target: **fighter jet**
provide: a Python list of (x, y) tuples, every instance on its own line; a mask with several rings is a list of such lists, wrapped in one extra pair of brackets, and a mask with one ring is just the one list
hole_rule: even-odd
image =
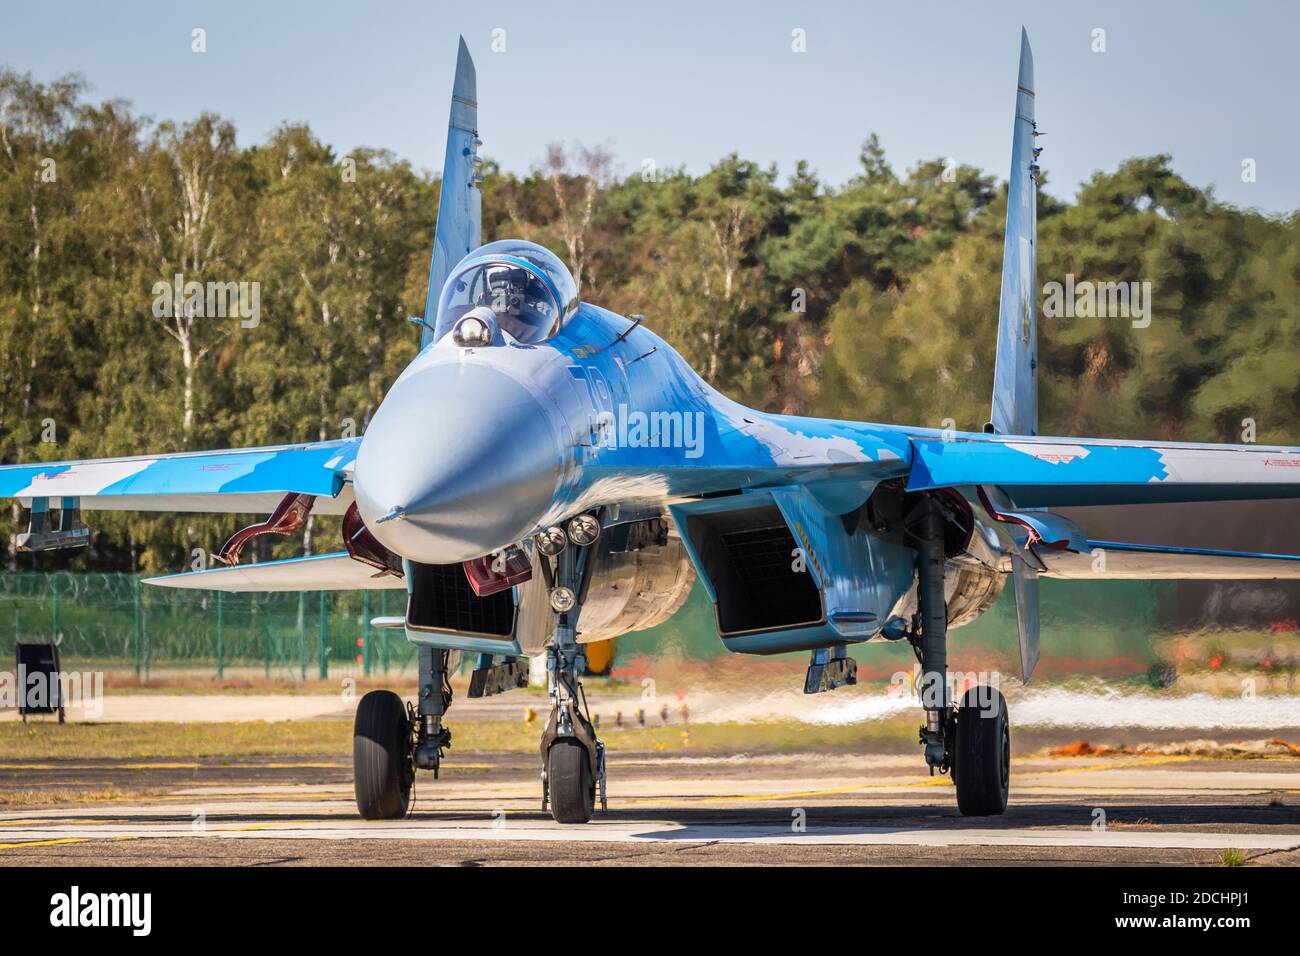
[[(697, 577), (712, 604), (718, 638), (731, 652), (763, 655), (805, 650), (810, 656), (804, 691), (823, 692), (856, 682), (852, 645), (907, 641), (919, 660), (920, 744), (931, 773), (951, 773), (962, 814), (999, 815), (1008, 804), (1010, 733), (1006, 702), (996, 686), (950, 687), (947, 633), (991, 608), (1010, 578), (1015, 596), (1023, 681), (1028, 681), (1039, 655), (1038, 578), (1298, 578), (1298, 557), (1094, 540), (1052, 507), (1300, 497), (1300, 448), (1039, 436), (1037, 410), (1035, 89), (1030, 45), (1021, 31), (991, 413), (982, 433), (779, 415), (748, 408), (719, 393), (643, 321), (580, 300), (573, 276), (557, 256), (531, 241), (505, 240), (482, 245), (475, 69), (462, 39), (457, 61), (435, 239), (418, 354), (392, 385), (361, 438), (283, 446), (0, 467), (0, 493), (30, 507), (30, 529), (19, 542), (32, 551), (84, 546), (89, 535), (81, 516), (93, 509), (270, 514), (225, 543), (222, 567), (152, 579), (152, 585), (234, 591), (397, 588), (408, 593), (405, 614), (373, 623), (400, 630), (419, 649), (418, 693), (411, 705), (390, 691), (373, 691), (358, 703), (354, 741), (355, 793), (362, 818), (398, 818), (408, 811), (416, 769), (437, 771), (450, 743), (448, 657), (453, 650), (477, 656), (469, 693), (478, 697), (524, 685), (530, 658), (545, 657), (551, 709), (540, 739), (543, 805), (562, 823), (586, 823), (605, 802), (606, 757), (581, 689), (586, 644), (658, 624), (678, 610)], [(312, 513), (343, 515), (344, 551), (283, 561), (239, 563), (240, 550), (256, 534), (291, 534)]]

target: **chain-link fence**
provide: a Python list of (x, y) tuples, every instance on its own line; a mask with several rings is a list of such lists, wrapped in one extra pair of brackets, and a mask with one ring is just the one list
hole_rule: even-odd
[(77, 667), (132, 669), (143, 678), (152, 672), (184, 670), (225, 676), (229, 670), (299, 681), (345, 675), (414, 672), (417, 655), (400, 630), (371, 627), (372, 617), (404, 614), (405, 593), (392, 590), (239, 594), (159, 588), (143, 585), (137, 575), (105, 573), (34, 573), (0, 574), (0, 653), (11, 660), (15, 642), (59, 642), (62, 660)]

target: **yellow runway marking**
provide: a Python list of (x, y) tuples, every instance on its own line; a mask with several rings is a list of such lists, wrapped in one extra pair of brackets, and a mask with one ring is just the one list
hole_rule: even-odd
[(251, 765), (248, 769), (295, 769), (299, 768), (308, 769), (337, 769), (350, 768), (351, 764), (339, 762), (276, 762)]
[(1140, 759), (1119, 763), (1095, 764), (1079, 767), (1022, 771), (1023, 774), (1038, 774), (1049, 775), (1075, 773), (1121, 769), (1142, 766), (1150, 766), (1186, 762), (1193, 758), (1185, 755), (1175, 755)]
[[(949, 776), (938, 776), (920, 781), (902, 781), (894, 783), (878, 783), (855, 785), (830, 789), (770, 794), (739, 794), (693, 799), (689, 797), (677, 798), (697, 803), (716, 803), (732, 801), (777, 801), (815, 797), (842, 795), (870, 790), (938, 787), (953, 784)], [(1083, 767), (1060, 768), (1026, 772), (1045, 776), (1057, 774), (1124, 769), (1138, 765), (1147, 766), (1162, 764), (1184, 762), (1192, 758), (1185, 756), (1167, 756), (1120, 763), (1094, 764)], [(620, 800), (620, 804), (633, 803), (646, 803), (646, 799), (634, 800)], [(1017, 790), (1036, 789), (1018, 786)], [(1066, 789), (1045, 787), (1044, 789)], [(647, 798), (652, 802), (658, 798)]]
[(1300, 794), (1299, 789), (1281, 789), (1266, 786), (1244, 787), (1207, 787), (1198, 785), (1178, 787), (1162, 784), (1092, 787), (1043, 784), (1045, 785), (1024, 785), (1013, 788), (1013, 793), (1020, 793), (1037, 791), (1050, 792), (1071, 792), (1102, 793), (1113, 791), (1157, 792), (1217, 794), (1262, 794), (1267, 793)]
[(71, 763), (61, 764), (39, 763), (0, 763), (0, 770), (82, 770), (145, 769), (196, 769), (203, 766), (196, 762), (167, 762), (163, 763), (125, 763), (103, 764), (75, 764)]
[[(83, 763), (46, 763), (0, 762), (0, 770), (70, 770), (155, 769), (200, 769), (206, 767), (213, 769), (245, 769), (249, 770), (270, 769), (350, 769), (352, 765), (346, 762), (294, 761), (278, 761), (263, 763), (227, 763), (215, 762), (207, 764), (196, 762), (140, 762), (89, 764)], [(447, 769), (482, 770), (497, 769), (498, 763), (461, 763)]]
[(286, 827), (305, 826), (313, 826), (312, 823), (298, 819), (289, 819), (281, 823), (251, 823), (247, 826), (231, 826), (223, 827), (219, 830), (212, 830), (218, 834), (240, 834), (252, 830), (282, 830)]
[[(0, 826), (16, 827), (46, 824), (53, 822), (63, 825), (89, 825), (103, 822), (104, 818), (86, 819), (65, 819), (54, 817), (56, 818), (44, 818), (0, 821)], [(112, 818), (116, 820), (127, 818)]]
[[(202, 765), (197, 762), (167, 762), (165, 763), (126, 763), (115, 765), (110, 769), (146, 770), (153, 769), (199, 769)], [(95, 769), (92, 765), (89, 769)]]
[[(102, 839), (93, 837), (71, 837), (54, 839), (8, 843), (0, 843), (0, 850), (28, 847), (40, 847), (91, 842)], [(124, 835), (107, 838), (113, 841), (120, 841), (142, 839), (142, 836), (134, 835)]]
[(31, 763), (0, 763), (0, 769), (33, 770), (43, 770), (60, 769), (58, 765), (53, 764)]
[(9, 843), (0, 843), (0, 850), (27, 847), (38, 847), (59, 845), (90, 842), (92, 838), (61, 838), (56, 839), (37, 841), (32, 841)]
[(695, 802), (758, 801), (783, 800), (811, 797), (841, 795), (869, 790), (912, 788), (924, 788), (951, 785), (951, 781), (946, 777), (935, 778), (917, 782), (908, 782), (865, 784), (829, 789), (770, 794), (743, 794), (704, 798)]

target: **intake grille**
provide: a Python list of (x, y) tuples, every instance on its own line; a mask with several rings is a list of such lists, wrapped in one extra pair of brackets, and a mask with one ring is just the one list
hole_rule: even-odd
[(486, 597), (479, 597), (473, 591), (461, 564), (435, 565), (412, 564), (412, 592), (408, 608), (408, 623), (413, 629), (452, 632), (507, 638), (513, 634), (515, 613), (512, 590), (508, 589)]

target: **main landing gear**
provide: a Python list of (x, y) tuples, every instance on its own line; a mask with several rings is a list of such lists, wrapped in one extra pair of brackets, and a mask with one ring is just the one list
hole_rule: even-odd
[(910, 639), (922, 668), (920, 693), (927, 720), (919, 735), (931, 773), (951, 773), (956, 786), (959, 809), (963, 815), (998, 815), (1006, 810), (1009, 788), (1010, 752), (1009, 722), (1004, 698), (997, 689), (980, 684), (967, 690), (958, 707), (951, 703), (947, 681), (946, 632), (944, 517), (940, 498), (922, 496), (907, 517), (908, 530), (918, 552), (918, 611)]
[[(604, 744), (596, 737), (579, 678), (587, 663), (583, 646), (577, 642), (577, 618), (587, 594), (596, 559), (595, 545), (601, 532), (601, 514), (579, 514), (563, 528), (550, 528), (537, 538), (538, 557), (555, 622), (547, 657), (551, 710), (541, 740), (543, 805), (559, 823), (587, 823), (598, 804), (606, 809), (606, 765)], [(395, 819), (409, 812), (416, 770), (431, 770), (437, 776), (444, 750), (451, 746), (451, 733), (442, 723), (453, 696), (448, 678), (448, 650), (420, 645), (418, 700), (409, 706), (391, 691), (371, 691), (359, 702), (354, 729), (354, 777), (357, 808), (364, 819)], [(527, 684), (525, 662), (515, 659), (493, 666), (491, 655), (480, 655), (480, 665), (471, 678), (469, 697), (485, 696)]]
[(415, 706), (405, 704), (397, 694), (384, 690), (368, 692), (359, 702), (354, 725), (354, 786), (358, 809), (363, 819), (393, 819), (405, 816), (408, 811), (417, 769), (432, 770), (437, 778), (444, 749), (451, 746), (451, 732), (441, 723), (453, 696), (448, 678), (448, 650), (421, 646), (419, 650), (419, 678), (418, 701)]
[(588, 590), (596, 558), (594, 546), (601, 532), (600, 515), (580, 515), (569, 523), (567, 533), (555, 527), (538, 538), (539, 557), (556, 621), (547, 656), (548, 682), (551, 711), (541, 739), (543, 805), (558, 823), (586, 823), (591, 819), (598, 797), (602, 811), (607, 807), (605, 746), (597, 737), (587, 709), (579, 676), (587, 666), (584, 648), (577, 643), (577, 620)]

